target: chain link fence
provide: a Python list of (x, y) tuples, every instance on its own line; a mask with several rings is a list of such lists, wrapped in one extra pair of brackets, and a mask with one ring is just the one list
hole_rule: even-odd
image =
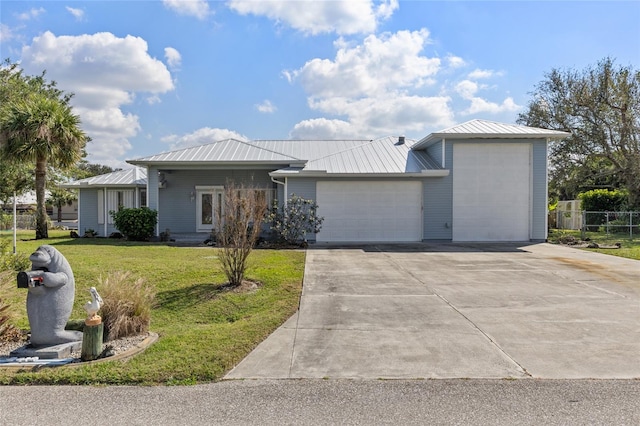
[[(35, 229), (36, 220), (35, 219), (35, 214), (27, 213), (22, 214), (18, 214), (16, 217), (16, 225), (17, 229), (31, 230)], [(13, 214), (0, 213), (0, 230), (8, 230), (13, 229)]]
[(576, 210), (570, 211), (556, 210), (550, 218), (550, 226), (558, 229), (567, 230), (579, 230), (583, 239), (590, 234), (595, 234), (615, 238), (627, 238), (632, 239), (640, 237), (640, 212), (633, 211), (621, 212), (597, 211), (582, 211)]

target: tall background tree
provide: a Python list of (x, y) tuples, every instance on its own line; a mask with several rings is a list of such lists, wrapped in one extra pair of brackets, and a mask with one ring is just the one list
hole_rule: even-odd
[(554, 129), (571, 132), (571, 137), (552, 144), (550, 148), (550, 190), (561, 199), (575, 199), (580, 192), (598, 188), (625, 189), (629, 192), (628, 208), (639, 209), (640, 203), (640, 72), (631, 66), (619, 66), (610, 58), (606, 58), (598, 63), (583, 70), (565, 69), (554, 69), (545, 75), (545, 79), (538, 84), (532, 93), (533, 98), (524, 112), (519, 115), (517, 122), (524, 125)]
[(56, 88), (55, 82), (46, 82), (44, 75), (33, 77), (23, 75), (16, 65), (6, 61), (0, 72), (0, 157), (2, 161), (17, 165), (35, 164), (35, 185), (37, 205), (36, 214), (36, 239), (48, 238), (47, 217), (45, 202), (45, 195), (48, 166), (63, 170), (74, 166), (85, 154), (84, 148), (88, 138), (81, 129), (79, 117), (73, 113), (69, 103), (71, 96)]

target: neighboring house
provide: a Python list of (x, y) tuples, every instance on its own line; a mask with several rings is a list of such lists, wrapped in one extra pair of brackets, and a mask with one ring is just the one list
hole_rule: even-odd
[(98, 235), (107, 236), (116, 231), (110, 211), (117, 211), (120, 206), (127, 207), (139, 207), (146, 206), (147, 182), (146, 169), (136, 167), (131, 169), (118, 171), (102, 175), (87, 178), (59, 185), (63, 188), (78, 189), (78, 230), (81, 235), (88, 230), (94, 230)]
[[(547, 236), (547, 147), (550, 140), (568, 137), (569, 133), (480, 120), (474, 120), (430, 135), (416, 142), (402, 137), (387, 137), (371, 140), (259, 140), (246, 142), (231, 139), (127, 161), (147, 170), (147, 206), (158, 211), (158, 233), (168, 228), (174, 233), (210, 232), (213, 227), (215, 212), (222, 208), (224, 184), (229, 180), (248, 183), (264, 189), (266, 198), (274, 197), (281, 203), (293, 194), (317, 201), (319, 215), (324, 217), (323, 229), (315, 236), (316, 242), (401, 242), (435, 240), (456, 241), (544, 241)], [(109, 193), (135, 187), (138, 195), (144, 185), (132, 178), (119, 188), (88, 179), (73, 183), (72, 187), (80, 189), (80, 230), (92, 228), (105, 235), (113, 229), (109, 224), (97, 225), (105, 212), (118, 206)], [(114, 173), (104, 176), (105, 181), (110, 181)]]

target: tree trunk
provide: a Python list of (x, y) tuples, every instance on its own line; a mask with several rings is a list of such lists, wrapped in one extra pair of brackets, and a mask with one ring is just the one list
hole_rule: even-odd
[(57, 208), (57, 222), (61, 222), (62, 218), (62, 204), (63, 203), (59, 202)]
[(48, 238), (47, 215), (45, 203), (46, 170), (47, 163), (45, 158), (39, 157), (36, 162), (35, 182), (36, 190), (36, 199), (37, 203), (36, 214), (36, 239), (44, 239)]

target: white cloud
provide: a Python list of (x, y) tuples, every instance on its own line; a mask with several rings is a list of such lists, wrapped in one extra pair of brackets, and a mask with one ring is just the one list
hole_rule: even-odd
[(259, 104), (256, 104), (255, 107), (259, 112), (264, 113), (274, 113), (277, 109), (277, 107), (270, 102), (272, 101), (266, 100), (265, 100)]
[(57, 36), (47, 31), (22, 49), (21, 65), (27, 74), (39, 74), (43, 69), (47, 69), (47, 77), (58, 82), (58, 87), (66, 91), (76, 93), (73, 99), (74, 111), (80, 115), (83, 129), (93, 140), (87, 147), (90, 160), (105, 163), (125, 154), (131, 147), (128, 139), (136, 135), (141, 129), (137, 115), (122, 112), (122, 107), (135, 101), (137, 93), (148, 93), (151, 98), (174, 89), (171, 74), (163, 63), (149, 55), (146, 41), (138, 37), (128, 36), (121, 38), (109, 33), (86, 34), (77, 36)]
[(78, 21), (82, 21), (84, 17), (84, 10), (76, 8), (71, 8), (73, 7), (66, 6), (66, 10), (74, 16)]
[[(403, 134), (411, 132), (421, 132), (427, 127), (447, 127), (453, 124), (453, 112), (449, 106), (450, 98), (445, 96), (430, 97), (406, 95), (395, 93), (390, 93), (383, 96), (372, 97), (359, 99), (333, 98), (320, 101), (310, 101), (310, 108), (327, 113), (346, 116), (354, 132), (358, 133), (360, 138), (371, 138), (387, 134)], [(334, 137), (343, 137), (337, 133)]]
[(485, 79), (490, 78), (494, 76), (501, 76), (504, 74), (501, 72), (497, 72), (492, 70), (488, 70), (476, 69), (474, 70), (468, 74), (468, 78), (473, 79)]
[(463, 99), (471, 99), (478, 92), (479, 86), (476, 82), (468, 80), (464, 80), (460, 82), (454, 87), (456, 91)]
[(470, 115), (482, 113), (490, 113), (495, 114), (505, 112), (514, 112), (522, 108), (518, 105), (517, 105), (511, 97), (508, 97), (500, 104), (488, 101), (478, 97), (471, 98), (471, 105), (467, 110), (463, 111), (463, 115)]
[(420, 96), (415, 94), (432, 88), (441, 65), (440, 58), (430, 58), (421, 54), (425, 44), (429, 43), (429, 32), (425, 29), (418, 31), (400, 31), (394, 34), (370, 35), (360, 45), (352, 45), (339, 38), (335, 44), (337, 51), (334, 60), (316, 58), (306, 63), (301, 69), (283, 73), (292, 82), (299, 82), (308, 93), (308, 103), (310, 108), (335, 117), (302, 121), (295, 126), (291, 133), (291, 137), (318, 138), (342, 138), (346, 137), (371, 138), (386, 134), (403, 134), (411, 132), (421, 132), (430, 127), (447, 127), (453, 124), (453, 112), (450, 107), (450, 97), (442, 94), (435, 96)]
[(230, 0), (227, 4), (231, 9), (242, 15), (252, 14), (259, 16), (264, 16), (281, 24), (285, 24), (304, 33), (314, 35), (322, 33), (352, 34), (365, 33), (371, 33), (376, 30), (379, 20), (388, 19), (398, 7), (398, 0), (384, 0), (376, 3), (370, 0), (342, 0), (328, 1), (306, 0), (301, 1), (279, 0), (254, 1), (248, 0)]
[(467, 65), (466, 62), (463, 58), (453, 55), (449, 54), (446, 58), (447, 64), (448, 62), (449, 67), (454, 68), (459, 68), (464, 66)]
[(191, 16), (204, 21), (211, 13), (208, 2), (204, 0), (163, 0), (163, 3), (167, 8), (172, 10), (181, 15)]
[(17, 15), (17, 18), (24, 21), (33, 19), (46, 12), (45, 8), (39, 7), (41, 8), (33, 8), (25, 12), (21, 13)]
[(6, 42), (14, 38), (15, 36), (12, 31), (10, 27), (4, 24), (0, 23), (0, 42)]
[(515, 103), (511, 97), (507, 97), (501, 104), (489, 101), (481, 97), (476, 96), (479, 90), (488, 88), (488, 87), (469, 80), (463, 80), (456, 85), (455, 90), (463, 99), (470, 101), (470, 106), (465, 110), (460, 113), (463, 115), (470, 115), (482, 113), (489, 113), (494, 114), (506, 112), (513, 112), (519, 110), (521, 107)]
[(316, 97), (347, 96), (351, 97), (368, 96), (408, 87), (415, 88), (432, 83), (431, 77), (437, 73), (440, 67), (440, 59), (421, 56), (420, 52), (429, 40), (429, 32), (425, 29), (417, 31), (400, 31), (394, 34), (370, 35), (359, 45), (353, 47), (346, 45), (341, 39), (336, 42), (338, 49), (334, 60), (317, 58), (307, 62), (302, 68), (289, 73), (289, 77), (300, 82), (307, 92)]
[(165, 56), (166, 61), (170, 68), (174, 69), (178, 69), (180, 67), (182, 58), (178, 50), (174, 48), (170, 47), (166, 47), (164, 50)]
[(248, 141), (247, 137), (234, 131), (227, 129), (213, 128), (205, 127), (181, 136), (175, 135), (170, 135), (160, 138), (162, 142), (170, 144), (170, 150), (177, 150), (210, 143), (231, 138), (244, 141)]
[(351, 139), (360, 139), (364, 138), (357, 128), (347, 121), (339, 120), (331, 120), (324, 118), (316, 118), (302, 121), (296, 124), (288, 136), (293, 139), (334, 139), (338, 138)]

